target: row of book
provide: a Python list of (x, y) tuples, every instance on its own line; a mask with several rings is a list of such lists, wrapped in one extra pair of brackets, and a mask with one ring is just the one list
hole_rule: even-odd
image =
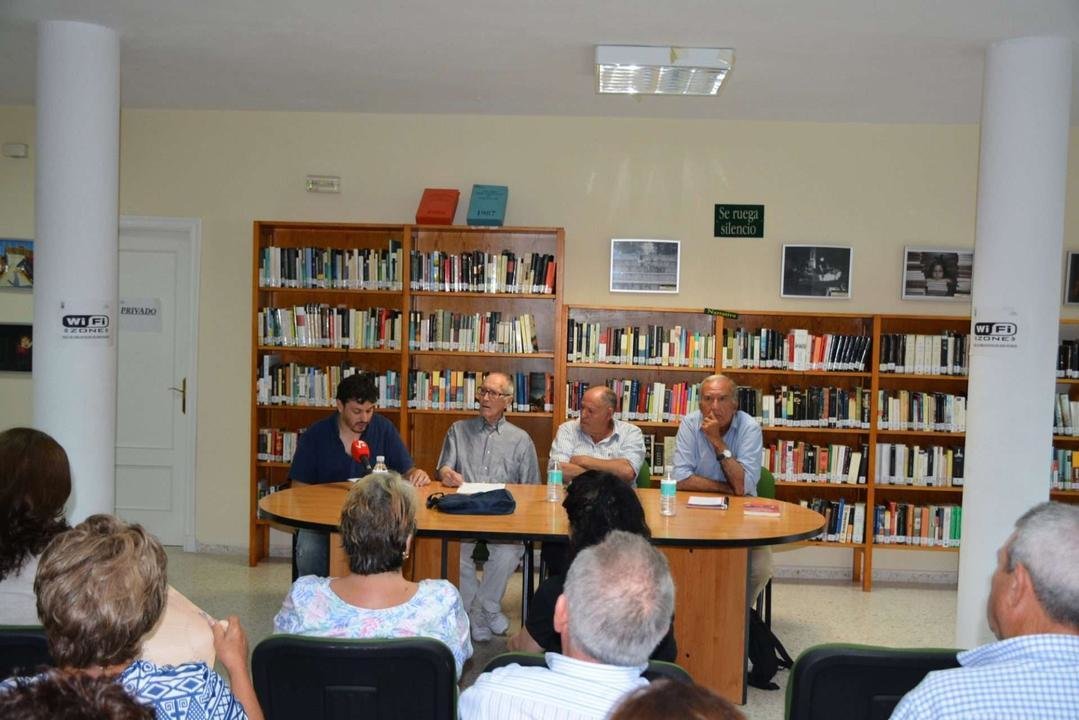
[(784, 427), (869, 429), (871, 390), (861, 387), (848, 388), (815, 386), (804, 388), (781, 385), (772, 387), (771, 392), (748, 386), (738, 388), (738, 403), (741, 410), (754, 417), (762, 427)]
[(1079, 340), (1062, 340), (1058, 347), (1058, 357), (1056, 373), (1056, 377), (1061, 378), (1075, 379), (1079, 377)]
[(931, 446), (907, 445), (899, 443), (878, 443), (876, 447), (876, 465), (874, 477), (876, 485), (895, 485), (945, 487), (962, 486), (964, 482), (965, 451), (963, 446)]
[(299, 438), (303, 431), (288, 430), (277, 428), (258, 428), (257, 460), (264, 462), (291, 462), (297, 446)]
[(663, 476), (669, 471), (673, 471), (674, 465), (676, 435), (658, 435), (651, 433), (644, 433), (643, 437), (645, 448), (645, 460), (649, 463), (651, 476)]
[(872, 339), (867, 335), (825, 333), (817, 336), (804, 329), (777, 330), (770, 328), (750, 329), (723, 329), (723, 364), (725, 368), (756, 368), (801, 371), (842, 371), (865, 372)]
[(878, 394), (877, 417), (877, 428), (883, 430), (945, 432), (966, 432), (966, 397), (958, 395), (901, 390), (879, 390)]
[(402, 347), (402, 312), (396, 309), (376, 307), (364, 309), (351, 308), (341, 305), (335, 307), (324, 303), (282, 307), (264, 307), (256, 313), (259, 330), (258, 343), (262, 346), (321, 348), (377, 349), (398, 349)]
[(263, 288), (303, 288), (401, 291), (402, 287), (403, 252), (400, 241), (390, 238), (386, 250), (366, 248), (277, 247), (273, 246), (264, 247), (260, 252), (258, 284)]
[(945, 331), (939, 334), (910, 334), (898, 333), (882, 334), (879, 363), (879, 371), (883, 373), (898, 373), (924, 375), (947, 375), (966, 376), (968, 371), (969, 335)]
[(455, 254), (436, 250), (429, 252), (415, 250), (410, 252), (410, 286), (411, 290), (430, 291), (530, 294), (553, 294), (555, 286), (556, 264), (554, 255), (541, 253), (524, 253), (519, 257), (511, 250), (503, 250), (499, 254), (476, 250)]
[(442, 309), (429, 312), (409, 311), (409, 349), (421, 351), (447, 351), (515, 353), (538, 353), (539, 349), (535, 319), (529, 312), (516, 317), (504, 317), (501, 311), (490, 311), (482, 313), (459, 313)]
[[(616, 395), (615, 419), (633, 422), (675, 422), (699, 407), (699, 384), (690, 382), (665, 383), (661, 382), (643, 382), (637, 379), (607, 379), (606, 384)], [(592, 386), (589, 382), (572, 381), (566, 383), (566, 417), (571, 418), (579, 417), (584, 393)]]
[[(329, 407), (334, 406), (337, 386), (342, 379), (358, 371), (356, 367), (335, 365), (331, 366), (317, 366), (298, 363), (282, 363), (276, 355), (263, 355), (263, 365), (257, 383), (257, 401), (259, 405), (271, 405)], [(400, 374), (394, 371), (387, 371), (377, 377), (378, 405), (384, 408), (401, 408)]]
[[(412, 409), (435, 410), (479, 410), (479, 402), (476, 397), (477, 389), (482, 385), (484, 373), (472, 371), (446, 369), (431, 371), (414, 370), (409, 372), (408, 407)], [(554, 407), (553, 394), (554, 382), (552, 374), (541, 372), (513, 372), (514, 397), (508, 409), (517, 412), (552, 412)]]
[(691, 331), (680, 325), (669, 327), (658, 325), (613, 327), (596, 322), (584, 322), (569, 318), (567, 322), (567, 361), (573, 363), (598, 363), (707, 368), (714, 366), (715, 350), (715, 335)]
[(868, 458), (868, 449), (866, 445), (820, 444), (789, 440), (777, 440), (763, 447), (762, 467), (767, 468), (777, 481), (792, 482), (841, 484), (865, 484), (867, 480)]
[(1070, 399), (1069, 393), (1056, 393), (1054, 400), (1054, 418), (1053, 422), (1054, 434), (1061, 435), (1079, 436), (1079, 401)]
[(962, 507), (954, 504), (937, 504), (919, 505), (911, 503), (888, 502), (874, 507), (874, 542), (878, 544), (901, 544), (928, 547), (959, 547), (961, 538), (962, 516)]
[(819, 542), (832, 543), (850, 543), (859, 544), (864, 542), (865, 522), (865, 502), (850, 502), (843, 498), (832, 500), (817, 497), (807, 500), (799, 500), (800, 504), (824, 516), (825, 523), (821, 533), (811, 539)]
[(1079, 450), (1068, 448), (1055, 448), (1053, 450), (1050, 478), (1050, 488), (1054, 490), (1079, 490)]

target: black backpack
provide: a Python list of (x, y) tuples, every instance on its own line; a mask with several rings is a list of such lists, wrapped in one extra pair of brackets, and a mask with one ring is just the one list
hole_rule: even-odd
[(759, 689), (772, 690), (780, 688), (772, 680), (780, 668), (791, 668), (793, 660), (780, 641), (767, 625), (763, 621), (755, 608), (750, 608), (748, 654), (753, 667), (748, 674), (748, 684)]

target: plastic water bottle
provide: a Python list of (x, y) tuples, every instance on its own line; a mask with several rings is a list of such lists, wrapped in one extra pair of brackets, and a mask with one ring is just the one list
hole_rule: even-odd
[(667, 471), (661, 481), (660, 506), (660, 514), (666, 516), (672, 516), (676, 514), (676, 495), (677, 483), (671, 476), (670, 471)]
[(562, 498), (563, 478), (563, 472), (557, 460), (552, 456), (549, 461), (547, 469), (547, 493), (546, 498), (548, 502), (560, 502)]
[(374, 473), (387, 473), (388, 469), (386, 465), (384, 456), (378, 455), (376, 458), (376, 462), (374, 467), (372, 471)]

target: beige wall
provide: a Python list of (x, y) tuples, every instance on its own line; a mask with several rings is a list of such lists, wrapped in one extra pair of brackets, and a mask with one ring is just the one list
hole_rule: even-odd
[[(412, 220), (422, 187), (460, 187), (465, 205), (471, 183), (500, 183), (511, 187), (506, 224), (565, 226), (567, 302), (844, 312), (968, 313), (969, 304), (900, 301), (900, 258), (903, 245), (973, 247), (978, 141), (976, 126), (903, 126), (513, 117), (432, 116), (128, 110), (122, 116), (120, 209), (122, 214), (200, 218), (203, 224), (199, 340), (197, 534), (200, 543), (246, 545), (247, 469), (251, 224), (254, 219), (406, 222)], [(656, 237), (682, 240), (682, 292), (675, 296), (633, 296), (606, 292), (610, 237)], [(781, 301), (777, 287), (782, 243), (840, 244), (855, 247), (852, 301)], [(33, 237), (33, 161), (0, 160), (0, 236)], [(713, 239), (712, 207), (715, 202), (766, 204), (765, 240)], [(31, 421), (29, 380), (4, 377), (0, 379), (1, 425)], [(0, 108), (0, 140), (33, 142), (33, 112), (28, 108)], [(341, 195), (310, 195), (302, 189), (306, 173), (340, 175)], [(30, 299), (8, 293), (0, 295), (0, 321), (30, 319)], [(1070, 187), (1065, 245), (1079, 247), (1079, 182)], [(811, 562), (838, 565), (849, 563), (849, 552), (798, 552)], [(909, 553), (897, 562), (954, 568), (954, 559)], [(1049, 267), (1046, 280), (1056, 282), (1061, 269)], [(1079, 177), (1073, 151), (1070, 177)]]

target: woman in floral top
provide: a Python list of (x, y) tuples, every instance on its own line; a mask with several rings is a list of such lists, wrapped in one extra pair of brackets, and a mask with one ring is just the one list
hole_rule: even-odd
[(341, 578), (300, 577), (293, 585), (274, 621), (275, 632), (317, 636), (356, 638), (425, 636), (442, 641), (453, 653), (459, 678), (463, 664), (472, 654), (468, 621), (458, 590), (446, 580), (424, 580), (418, 583), (405, 580), (400, 569), (408, 556), (415, 529), (415, 495), (412, 487), (393, 472), (368, 475), (350, 489), (341, 515), (341, 537), (349, 560), (350, 574)]

